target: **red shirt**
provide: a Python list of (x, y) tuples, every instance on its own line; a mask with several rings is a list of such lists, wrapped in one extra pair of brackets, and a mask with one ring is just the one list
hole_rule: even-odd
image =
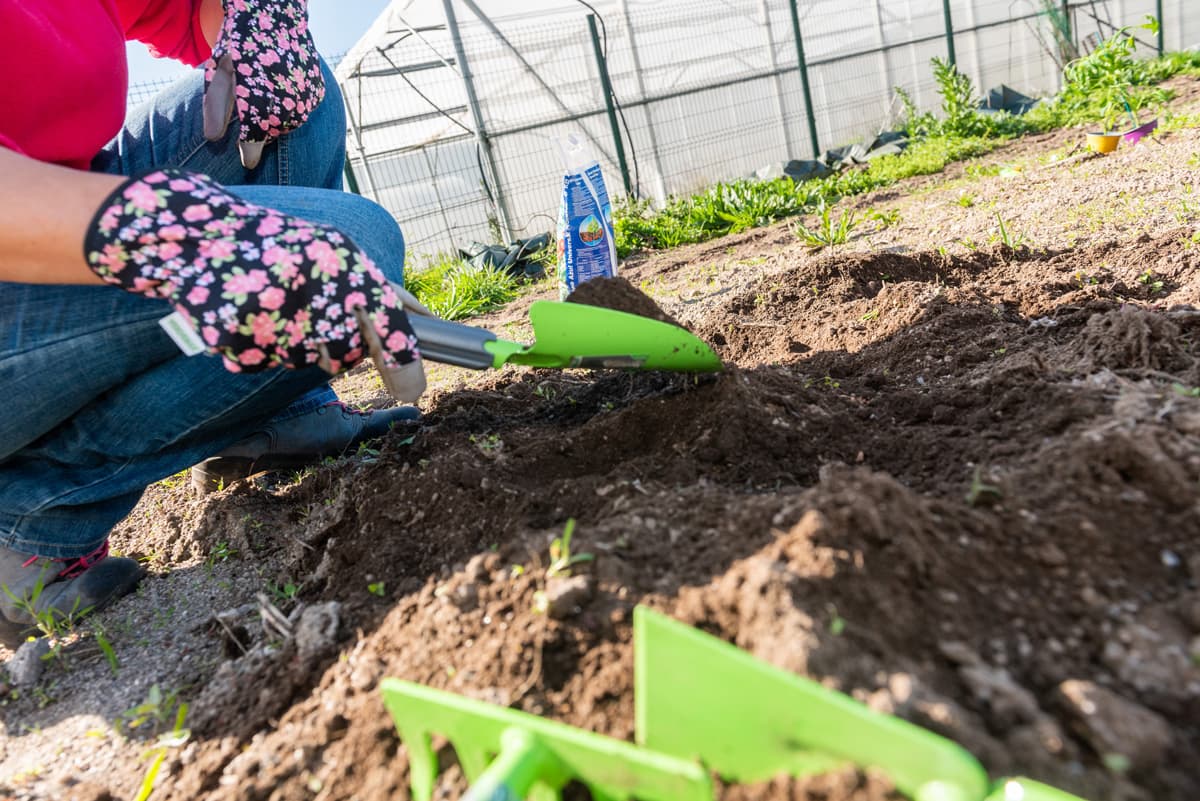
[(211, 52), (199, 25), (200, 0), (0, 0), (0, 127), (0, 145), (39, 160), (87, 170), (93, 157), (120, 129), (125, 117), (128, 75), (124, 41), (131, 38), (147, 43), (156, 53), (194, 66), (208, 58)]

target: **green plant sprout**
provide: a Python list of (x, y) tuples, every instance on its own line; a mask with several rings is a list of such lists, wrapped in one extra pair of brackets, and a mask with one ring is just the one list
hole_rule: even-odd
[(851, 211), (844, 211), (836, 223), (833, 222), (829, 206), (823, 199), (818, 206), (819, 224), (815, 229), (810, 229), (798, 221), (795, 226), (795, 233), (805, 244), (814, 249), (819, 249), (845, 243), (856, 225), (855, 213)]
[(884, 230), (897, 224), (900, 220), (900, 212), (894, 209), (890, 210), (886, 210), (870, 209), (867, 214), (868, 218), (876, 222), (876, 230)]
[(1164, 281), (1155, 279), (1152, 269), (1148, 269), (1138, 276), (1137, 281), (1144, 286), (1146, 286), (1152, 294), (1156, 294), (1162, 291), (1164, 286)]
[(156, 736), (176, 712), (179, 690), (164, 692), (158, 683), (151, 685), (143, 702), (124, 711), (114, 722), (114, 728), (123, 735), (129, 730), (135, 730), (149, 726), (152, 734)]
[(64, 611), (52, 608), (38, 609), (38, 602), (45, 588), (44, 577), (47, 569), (43, 568), (28, 596), (18, 596), (6, 585), (0, 585), (0, 588), (16, 607), (34, 620), (34, 627), (50, 641), (50, 651), (42, 656), (43, 660), (58, 659), (65, 667), (66, 663), (62, 640), (73, 632), (77, 621), (91, 611), (92, 607), (80, 608), (81, 600), (77, 597), (70, 610)]
[(367, 588), (369, 593), (378, 597), (385, 597), (385, 581), (368, 583)]
[(1024, 244), (1026, 240), (1024, 235), (1011, 233), (1010, 232), (1006, 223), (999, 213), (995, 214), (998, 226), (998, 240), (1007, 250), (1015, 251), (1021, 248)]
[(594, 555), (590, 553), (571, 554), (571, 541), (576, 525), (575, 518), (568, 518), (562, 535), (551, 542), (549, 550), (551, 563), (547, 571), (547, 577), (562, 576), (570, 576), (572, 567), (577, 564), (594, 560)]
[(300, 590), (300, 586), (294, 582), (289, 582), (279, 585), (269, 581), (267, 584), (267, 589), (272, 598), (277, 602), (291, 602), (295, 600)]
[(96, 621), (92, 621), (91, 627), (93, 636), (97, 645), (100, 649), (106, 660), (115, 678), (119, 672), (119, 662), (114, 648), (108, 636), (107, 631), (102, 624)]
[(180, 747), (186, 743), (190, 737), (190, 731), (184, 727), (188, 707), (187, 703), (181, 703), (176, 711), (174, 726), (170, 732), (160, 736), (155, 747), (147, 751), (142, 755), (143, 759), (153, 756), (153, 760), (144, 777), (138, 793), (135, 797), (135, 801), (147, 801), (153, 792), (155, 780), (170, 749)]
[(982, 467), (976, 466), (973, 473), (971, 484), (965, 496), (966, 503), (971, 507), (989, 505), (1003, 499), (1003, 493), (999, 486), (985, 483), (982, 478)]

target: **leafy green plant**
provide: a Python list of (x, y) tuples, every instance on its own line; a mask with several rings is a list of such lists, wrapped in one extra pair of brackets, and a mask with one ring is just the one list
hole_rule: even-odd
[(295, 600), (300, 590), (300, 586), (293, 582), (289, 582), (279, 585), (272, 581), (269, 581), (266, 586), (269, 593), (273, 600), (277, 603), (291, 602)]
[(405, 286), (436, 315), (444, 319), (457, 320), (479, 315), (503, 306), (517, 296), (519, 289), (518, 279), (501, 268), (477, 268), (458, 258), (443, 256), (435, 260), (423, 269), (406, 273)]
[[(1162, 78), (1156, 77), (1165, 70), (1153, 68), (1150, 62), (1134, 58), (1137, 44), (1132, 27), (1123, 27), (1112, 34), (1089, 54), (1068, 64), (1064, 71), (1064, 87), (1055, 105), (1068, 123), (1082, 122), (1089, 118), (1102, 120), (1106, 130), (1113, 130), (1117, 119), (1127, 113), (1134, 115), (1139, 110), (1166, 102), (1171, 97), (1169, 92), (1155, 85)], [(1158, 20), (1147, 16), (1147, 22), (1138, 27), (1153, 33), (1157, 32)]]
[(576, 525), (575, 518), (568, 518), (562, 535), (552, 541), (549, 549), (551, 562), (547, 572), (547, 577), (560, 576), (569, 576), (574, 565), (594, 560), (594, 555), (586, 552), (573, 554), (571, 550), (571, 541)]
[(147, 801), (153, 793), (155, 780), (170, 749), (180, 747), (186, 743), (190, 737), (190, 731), (184, 727), (188, 707), (187, 703), (182, 703), (176, 708), (174, 726), (170, 732), (159, 736), (156, 746), (143, 754), (143, 758), (152, 757), (151, 764), (146, 773), (134, 801)]
[(902, 128), (910, 139), (924, 138), (929, 135), (940, 132), (940, 125), (934, 116), (928, 112), (921, 112), (912, 99), (909, 93), (901, 87), (897, 86), (892, 89), (901, 102), (903, 109), (903, 115)]
[(997, 241), (1006, 248), (1014, 251), (1020, 249), (1024, 244), (1026, 240), (1024, 235), (1010, 231), (1008, 226), (1000, 215), (997, 212), (995, 215), (998, 226), (996, 237)]
[(878, 230), (884, 230), (897, 224), (900, 220), (901, 215), (898, 209), (884, 210), (872, 209), (867, 212), (867, 217), (875, 222)]
[(380, 581), (369, 583), (367, 586), (368, 592), (378, 597), (384, 597), (386, 590), (385, 582)]
[(982, 469), (977, 465), (974, 470), (970, 486), (965, 496), (965, 500), (971, 507), (990, 505), (1000, 501), (1003, 497), (1001, 487), (984, 482), (982, 478)]
[(0, 589), (17, 608), (34, 620), (34, 627), (46, 637), (50, 644), (50, 649), (41, 659), (58, 659), (65, 667), (66, 661), (63, 640), (72, 633), (79, 619), (91, 611), (92, 607), (81, 608), (81, 600), (77, 597), (70, 610), (62, 611), (52, 607), (40, 608), (38, 603), (45, 588), (44, 576), (46, 572), (44, 568), (27, 596), (20, 596), (14, 593), (8, 585), (0, 585)]
[(1162, 280), (1156, 279), (1152, 270), (1148, 269), (1138, 276), (1137, 281), (1148, 289), (1151, 294), (1155, 294), (1163, 290), (1164, 284)]
[(941, 132), (948, 135), (965, 136), (974, 136), (986, 133), (986, 128), (977, 110), (979, 99), (976, 95), (970, 79), (953, 64), (939, 57), (931, 59), (934, 76), (942, 102), (942, 109), (944, 116), (941, 126)]
[[(124, 711), (114, 722), (114, 729), (123, 734), (133, 730), (149, 730), (152, 735), (157, 735), (168, 722), (176, 716), (179, 690), (164, 691), (160, 685), (156, 683), (151, 685), (144, 701)], [(187, 705), (178, 705), (183, 708)]]
[(817, 209), (820, 224), (815, 228), (811, 229), (797, 221), (794, 230), (797, 236), (811, 248), (817, 249), (845, 243), (856, 225), (855, 212), (847, 210), (843, 212), (835, 224), (832, 218), (831, 211), (828, 205), (823, 199)]
[(104, 656), (115, 678), (119, 672), (119, 662), (114, 648), (108, 636), (107, 630), (98, 621), (92, 621), (91, 627), (94, 640)]

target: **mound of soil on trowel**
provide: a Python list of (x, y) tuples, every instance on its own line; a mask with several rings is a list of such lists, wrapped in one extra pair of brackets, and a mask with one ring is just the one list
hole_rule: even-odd
[(668, 314), (653, 300), (622, 277), (605, 278), (601, 277), (590, 280), (580, 285), (566, 298), (567, 302), (595, 306), (625, 312), (679, 326), (679, 322)]

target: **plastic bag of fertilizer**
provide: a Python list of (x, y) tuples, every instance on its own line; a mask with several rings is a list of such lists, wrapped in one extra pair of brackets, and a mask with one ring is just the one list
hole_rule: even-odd
[(565, 166), (557, 232), (557, 265), (561, 300), (565, 298), (580, 284), (597, 277), (614, 277), (617, 272), (617, 257), (613, 229), (611, 205), (599, 164), (579, 134), (570, 133), (559, 143)]

